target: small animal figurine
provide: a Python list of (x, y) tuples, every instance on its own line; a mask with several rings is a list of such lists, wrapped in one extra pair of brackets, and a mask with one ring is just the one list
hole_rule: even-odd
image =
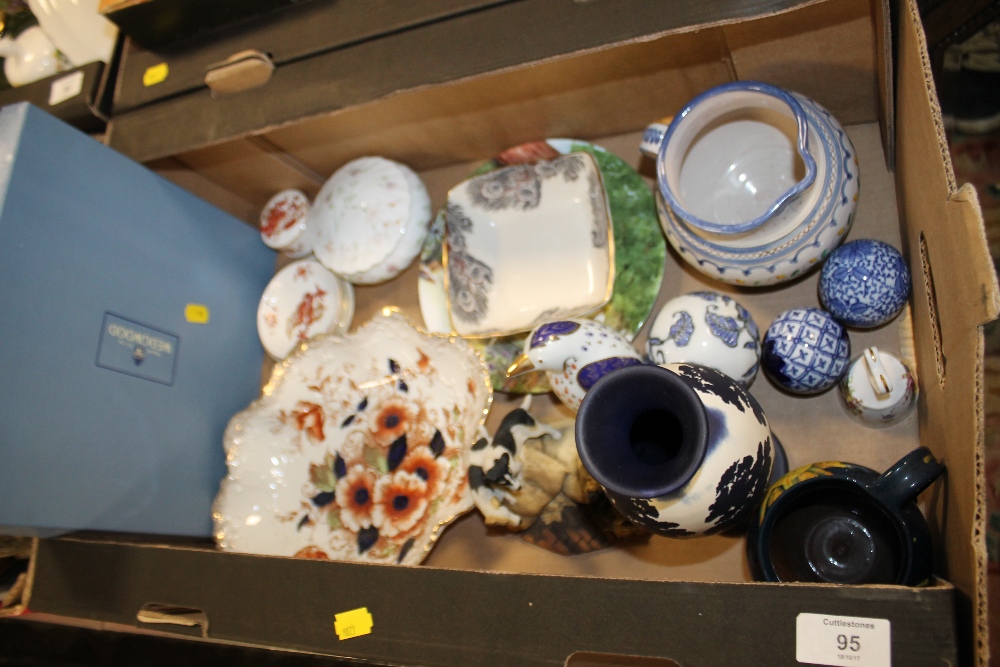
[[(492, 439), (484, 432), (470, 450), (468, 476), (474, 503), (482, 513), (486, 524), (520, 530), (531, 524), (535, 518), (526, 512), (517, 512), (522, 490), (530, 496), (538, 495), (525, 488), (525, 469), (526, 441), (547, 435), (558, 440), (562, 435), (559, 431), (537, 420), (528, 413), (532, 397), (529, 393), (518, 408), (507, 414), (503, 419)], [(558, 482), (555, 486), (556, 492), (562, 486), (565, 473), (560, 467), (558, 471)], [(552, 498), (546, 496), (541, 504), (547, 503)]]
[(508, 378), (532, 371), (545, 371), (555, 394), (567, 407), (576, 412), (588, 390), (604, 375), (619, 368), (643, 363), (641, 355), (623, 335), (610, 327), (591, 320), (572, 319), (549, 322), (540, 326), (530, 332), (525, 345), (525, 352), (507, 371)]
[(585, 469), (577, 453), (573, 416), (560, 416), (555, 423), (544, 423), (529, 413), (532, 398), (529, 394), (519, 406), (504, 417), (492, 438), (484, 431), (469, 452), (468, 478), (473, 500), (487, 525), (509, 529), (526, 542), (562, 555), (587, 553), (627, 542), (632, 543), (647, 540), (649, 533), (628, 521), (613, 508), (601, 488)]

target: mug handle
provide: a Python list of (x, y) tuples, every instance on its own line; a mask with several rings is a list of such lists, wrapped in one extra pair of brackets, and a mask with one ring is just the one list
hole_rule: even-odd
[(897, 509), (916, 497), (941, 475), (945, 472), (945, 466), (936, 460), (928, 448), (919, 447), (903, 457), (878, 478), (871, 486), (871, 491), (883, 502), (891, 508)]
[(642, 154), (655, 159), (657, 158), (665, 135), (672, 117), (667, 117), (657, 122), (649, 124), (643, 134), (639, 148)]

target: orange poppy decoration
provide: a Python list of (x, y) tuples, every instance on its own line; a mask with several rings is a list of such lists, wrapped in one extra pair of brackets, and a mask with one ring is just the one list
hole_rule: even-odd
[(447, 460), (435, 457), (432, 451), (427, 447), (419, 447), (410, 452), (399, 467), (402, 471), (416, 475), (426, 483), (428, 494), (433, 497), (437, 495), (443, 488), (447, 481), (450, 470)]
[(373, 436), (377, 443), (385, 445), (393, 442), (409, 431), (414, 418), (413, 411), (407, 408), (405, 403), (397, 401), (392, 401), (386, 403), (379, 411), (375, 421)]
[(390, 476), (384, 476), (376, 482), (374, 498), (375, 504), (372, 511), (373, 522), (379, 526), (380, 533), (390, 538), (409, 530), (418, 524), (425, 514), (429, 503), (428, 484), (417, 475), (403, 471), (398, 471)]
[(374, 471), (367, 469), (363, 464), (356, 464), (349, 469), (346, 475), (337, 482), (336, 491), (336, 502), (341, 507), (340, 520), (353, 531), (357, 532), (372, 525), (373, 520), (372, 513), (374, 506), (374, 494), (377, 477)]

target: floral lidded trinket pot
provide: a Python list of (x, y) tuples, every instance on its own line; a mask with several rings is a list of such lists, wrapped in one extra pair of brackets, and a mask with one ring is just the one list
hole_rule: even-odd
[(356, 159), (340, 167), (321, 188), (309, 213), (308, 225), (317, 229), (313, 251), (317, 259), (337, 275), (354, 284), (374, 284), (386, 281), (400, 274), (417, 256), (427, 234), (431, 220), (431, 206), (429, 194), (419, 176), (407, 165), (382, 157), (370, 156)]
[(266, 245), (292, 258), (300, 258), (311, 254), (315, 235), (315, 227), (308, 224), (308, 213), (311, 206), (305, 194), (295, 189), (286, 189), (277, 193), (270, 198), (261, 211), (259, 218), (261, 237)]
[(259, 337), (267, 354), (276, 360), (284, 359), (302, 342), (321, 334), (346, 332), (353, 319), (355, 304), (353, 286), (339, 278), (313, 259), (301, 259), (284, 267), (269, 281), (259, 301), (257, 313), (257, 328)]
[(655, 316), (647, 339), (646, 350), (651, 362), (659, 365), (684, 362), (701, 364), (722, 371), (746, 388), (752, 383), (759, 367), (760, 353), (760, 332), (750, 313), (732, 297), (714, 291), (701, 291), (678, 296), (667, 302)]
[(480, 432), (493, 397), (483, 359), (461, 339), (422, 333), (396, 312), (385, 311), (348, 336), (322, 336), (307, 343), (277, 367), (261, 398), (231, 419), (224, 437), (228, 469), (213, 507), (217, 541), (223, 549), (250, 553), (383, 563), (418, 564), (425, 557), (446, 524), (473, 507), (468, 480), (468, 451)]
[(904, 420), (916, 406), (918, 391), (916, 379), (909, 366), (895, 356), (873, 346), (865, 349), (852, 363), (839, 385), (842, 403), (849, 416), (863, 425), (878, 428), (890, 426)]
[(899, 251), (887, 243), (872, 239), (857, 239), (843, 245), (829, 255), (820, 273), (819, 294), (822, 306), (847, 327), (871, 328), (883, 325), (896, 317), (906, 304), (911, 290), (911, 277), (905, 260)]

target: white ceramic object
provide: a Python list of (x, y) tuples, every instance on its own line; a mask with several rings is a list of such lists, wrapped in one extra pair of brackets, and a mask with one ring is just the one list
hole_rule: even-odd
[(302, 342), (321, 334), (346, 332), (353, 318), (354, 304), (353, 287), (336, 276), (315, 260), (303, 259), (288, 265), (279, 271), (266, 286), (259, 303), (257, 315), (258, 334), (266, 352), (276, 360), (284, 359)]
[(754, 381), (760, 363), (760, 330), (747, 310), (731, 297), (713, 291), (704, 291), (685, 294), (670, 300), (658, 312), (651, 326), (646, 345), (647, 354), (652, 362), (659, 365), (684, 362), (701, 364), (723, 372), (746, 388)]
[(279, 192), (270, 198), (263, 208), (259, 217), (259, 222), (262, 240), (267, 246), (279, 251), (291, 258), (300, 258), (311, 254), (315, 236), (314, 229), (307, 224), (310, 203), (305, 194), (296, 189), (287, 189)]
[(855, 359), (839, 385), (841, 399), (848, 414), (861, 424), (872, 427), (886, 427), (900, 422), (912, 412), (916, 404), (918, 391), (915, 378), (908, 366), (896, 357), (875, 347), (869, 347)]
[(319, 261), (336, 274), (355, 284), (372, 284), (389, 280), (403, 271), (418, 255), (431, 221), (430, 199), (425, 186), (416, 174), (407, 166), (381, 157), (365, 157), (349, 162), (335, 172), (319, 192), (309, 213), (307, 225), (316, 229), (313, 251)]
[(47, 35), (38, 26), (32, 26), (20, 33), (16, 39), (4, 38), (0, 39), (0, 57), (4, 57), (4, 74), (10, 84), (15, 87), (24, 85), (52, 75), (67, 68), (66, 64)]
[(854, 147), (837, 120), (813, 100), (764, 83), (748, 81), (720, 85), (694, 98), (668, 125), (653, 124), (647, 129), (640, 149), (657, 160), (657, 200), (661, 223), (668, 240), (685, 260), (704, 274), (734, 285), (763, 286), (786, 282), (813, 268), (841, 242), (852, 224), (858, 195), (858, 166)]
[(584, 316), (604, 306), (611, 297), (615, 279), (614, 244), (610, 214), (600, 171), (590, 153), (574, 153), (546, 161), (512, 166), (468, 179), (450, 190), (447, 203), (444, 263), (450, 320), (455, 332), (462, 336), (487, 337), (527, 331), (545, 321)]
[(110, 62), (117, 37), (117, 27), (99, 13), (99, 0), (28, 0), (28, 4), (32, 12), (38, 20), (41, 27), (60, 51), (64, 54), (74, 66), (81, 66), (94, 61)]
[(277, 367), (261, 398), (231, 419), (224, 437), (228, 469), (213, 507), (217, 542), (225, 550), (261, 554), (411, 565), (421, 562), (446, 524), (472, 507), (467, 474), (469, 449), (479, 434), (492, 398), (486, 367), (481, 357), (460, 339), (422, 333), (396, 312), (384, 311), (350, 335), (317, 337)]
[(621, 367), (642, 364), (641, 356), (626, 337), (612, 328), (591, 320), (574, 319), (549, 322), (538, 327), (529, 333), (525, 346), (525, 353), (508, 369), (508, 375), (513, 376), (532, 371), (545, 371), (553, 392), (567, 407), (576, 412), (589, 389), (603, 376)]

